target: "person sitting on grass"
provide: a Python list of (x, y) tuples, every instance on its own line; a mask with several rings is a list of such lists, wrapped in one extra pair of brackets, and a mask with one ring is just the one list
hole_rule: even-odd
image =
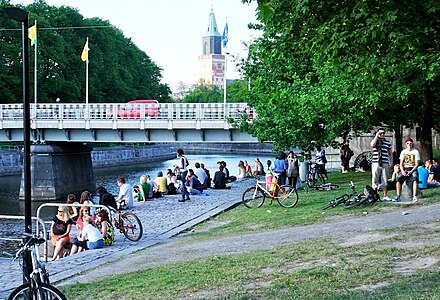
[(81, 237), (80, 237), (72, 243), (72, 247), (69, 255), (73, 255), (80, 250), (98, 249), (104, 247), (104, 240), (100, 230), (96, 228), (93, 224), (93, 219), (89, 216), (85, 216), (83, 219), (84, 225)]

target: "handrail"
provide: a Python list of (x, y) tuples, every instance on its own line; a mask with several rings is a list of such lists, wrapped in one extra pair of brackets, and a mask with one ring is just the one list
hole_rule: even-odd
[[(31, 122), (35, 122), (39, 120), (56, 120), (60, 121), (75, 120), (172, 120), (223, 120), (230, 118), (237, 120), (243, 115), (247, 115), (252, 120), (255, 116), (255, 110), (246, 103), (227, 103), (226, 106), (222, 103), (139, 103), (135, 104), (123, 103), (92, 103), (88, 104), (82, 103), (40, 103), (30, 105), (31, 115)], [(21, 120), (23, 117), (23, 104), (0, 104), (0, 121), (13, 120)]]
[[(44, 221), (40, 218), (36, 217), (32, 217), (32, 220), (36, 221), (36, 231), (38, 235), (38, 228), (39, 228), (38, 224), (42, 223), (42, 228), (44, 237), (46, 238), (47, 234), (47, 231), (45, 227)], [(5, 215), (0, 215), (0, 219), (13, 220), (23, 220), (26, 218), (23, 216)], [(0, 240), (18, 241), (18, 242), (22, 241), (22, 239), (4, 238), (0, 238)]]

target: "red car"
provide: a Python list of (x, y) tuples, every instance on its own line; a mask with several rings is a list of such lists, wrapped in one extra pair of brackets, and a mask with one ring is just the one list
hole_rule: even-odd
[(143, 112), (146, 118), (153, 117), (157, 117), (160, 115), (159, 104), (158, 100), (134, 100), (127, 102), (127, 104), (120, 106), (117, 112), (118, 118), (125, 119), (140, 119)]

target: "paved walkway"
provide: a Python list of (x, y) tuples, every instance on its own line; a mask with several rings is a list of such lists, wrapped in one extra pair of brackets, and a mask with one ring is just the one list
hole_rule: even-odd
[[(182, 203), (176, 201), (182, 196), (168, 196), (143, 203), (136, 203), (132, 210), (142, 221), (144, 232), (142, 239), (138, 242), (131, 242), (125, 239), (123, 235), (117, 232), (115, 244), (102, 249), (83, 252), (76, 255), (52, 262), (48, 262), (46, 266), (50, 274), (51, 282), (55, 284), (60, 281), (67, 279), (88, 269), (95, 268), (109, 261), (113, 261), (156, 244), (171, 237), (228, 209), (240, 203), (242, 193), (247, 186), (252, 184), (253, 180), (243, 180), (243, 181), (231, 183), (231, 190), (207, 190), (208, 196), (192, 196), (190, 201)], [(0, 263), (0, 268), (9, 272), (2, 271), (0, 275), (0, 299), (4, 299), (22, 280), (21, 270), (18, 262), (12, 263), (10, 259), (1, 258)]]

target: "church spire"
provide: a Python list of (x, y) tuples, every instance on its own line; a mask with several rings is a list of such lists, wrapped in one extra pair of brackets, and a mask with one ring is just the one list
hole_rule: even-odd
[(204, 34), (203, 41), (203, 55), (216, 54), (221, 54), (221, 34), (219, 33), (215, 17), (215, 15), (212, 8), (211, 7), (211, 11), (209, 15), (208, 21), (208, 25), (206, 33)]

